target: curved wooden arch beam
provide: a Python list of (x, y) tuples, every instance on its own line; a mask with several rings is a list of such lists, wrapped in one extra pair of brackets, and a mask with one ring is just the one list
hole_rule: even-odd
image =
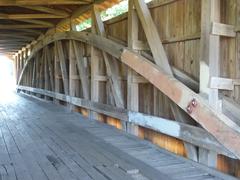
[(18, 86), (21, 82), (22, 76), (29, 61), (31, 61), (31, 60), (35, 53), (42, 49), (45, 46), (59, 40), (73, 40), (80, 41), (87, 44), (92, 45), (104, 51), (118, 59), (120, 58), (122, 50), (126, 47), (110, 40), (91, 33), (85, 32), (77, 32), (71, 31), (69, 32), (61, 32), (50, 35), (47, 36), (36, 44), (31, 53), (26, 60), (23, 68), (19, 77)]
[(90, 33), (82, 32), (65, 32), (63, 33), (58, 33), (52, 36), (48, 36), (43, 39), (43, 41), (39, 42), (33, 50), (32, 53), (27, 60), (21, 73), (19, 83), (20, 84), (23, 74), (29, 62), (35, 53), (46, 45), (51, 43), (57, 40), (67, 39), (71, 39), (83, 42), (94, 46), (106, 52), (115, 57), (141, 75), (171, 99), (175, 103), (182, 109), (186, 112), (197, 122), (205, 129), (210, 133), (226, 148), (240, 159), (240, 130), (239, 126), (232, 121), (227, 117), (221, 113), (215, 111), (197, 94), (173, 77), (169, 75), (163, 70), (159, 67), (151, 62), (147, 59), (135, 53), (123, 46), (105, 38)]

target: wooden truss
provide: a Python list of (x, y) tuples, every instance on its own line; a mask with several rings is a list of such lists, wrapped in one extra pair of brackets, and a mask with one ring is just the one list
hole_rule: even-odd
[[(29, 91), (47, 96), (83, 107), (93, 111), (117, 118), (125, 122), (141, 125), (178, 138), (184, 140), (189, 159), (198, 160), (196, 146), (233, 157), (240, 158), (240, 128), (237, 124), (219, 111), (214, 106), (196, 92), (196, 82), (183, 73), (171, 67), (165, 52), (160, 38), (149, 11), (145, 3), (141, 0), (130, 1), (132, 23), (138, 20), (142, 25), (152, 54), (154, 63), (146, 56), (139, 54), (134, 48), (134, 44), (138, 39), (133, 33), (136, 29), (131, 28), (132, 32), (127, 47), (106, 38), (105, 30), (97, 9), (93, 6), (92, 12), (93, 22), (92, 33), (84, 32), (75, 32), (73, 31), (53, 34), (45, 36), (42, 40), (35, 44), (29, 56), (26, 58), (24, 66), (19, 66), (24, 68), (19, 70), (18, 90)], [(158, 121), (157, 117), (152, 117), (136, 112), (139, 108), (129, 104), (125, 108), (123, 97), (118, 79), (116, 65), (117, 60), (123, 63), (129, 67), (128, 83), (128, 89), (132, 94), (138, 87), (129, 81), (136, 77), (136, 72), (172, 100), (171, 108), (177, 122), (171, 122), (168, 120)], [(98, 88), (98, 84), (94, 80), (98, 66), (91, 61), (91, 84), (89, 81), (89, 75), (84, 67), (84, 59), (82, 49), (83, 44), (87, 44), (91, 46), (91, 55), (98, 64), (97, 53), (101, 53), (105, 64), (114, 101), (115, 108), (98, 102), (98, 95), (93, 88)], [(74, 93), (70, 84), (68, 74), (72, 77), (75, 75), (67, 72), (63, 42), (65, 39), (69, 45), (69, 56), (72, 72), (78, 71), (81, 82), (84, 99), (78, 98), (74, 98)], [(35, 78), (41, 79), (42, 72), (45, 72), (45, 79), (50, 76), (50, 88), (46, 82), (45, 87), (46, 90), (42, 90), (43, 86), (41, 81), (36, 83)], [(165, 123), (165, 126), (178, 127), (177, 135), (164, 129), (159, 122)], [(31, 68), (33, 70), (31, 84), (34, 88), (28, 87), (24, 84)], [(54, 57), (50, 57), (48, 50), (49, 46), (53, 46), (54, 52)], [(61, 76), (64, 92), (60, 92), (60, 81), (58, 76)], [(39, 63), (40, 57), (38, 52), (42, 51), (44, 62)], [(203, 129), (193, 126), (196, 121)], [(217, 97), (217, 92), (213, 91), (213, 95), (208, 98)], [(55, 83), (53, 83), (53, 71), (55, 71)], [(192, 137), (187, 136), (184, 132), (190, 132)], [(218, 42), (212, 36), (211, 42)], [(204, 85), (205, 82), (200, 81), (200, 86)], [(129, 101), (135, 102), (128, 96)], [(53, 70), (53, 63), (55, 64), (55, 69)], [(23, 59), (23, 56), (16, 58)], [(38, 74), (37, 69), (41, 71)]]

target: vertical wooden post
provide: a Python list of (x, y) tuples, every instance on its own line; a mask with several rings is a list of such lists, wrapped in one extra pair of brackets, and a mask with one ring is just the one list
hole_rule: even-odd
[[(20, 60), (20, 73), (21, 75), (23, 64), (23, 56), (22, 51), (19, 52)], [(23, 80), (24, 80), (24, 79), (23, 78)]]
[[(136, 77), (136, 73), (130, 68), (128, 68), (127, 83), (127, 109), (134, 111), (138, 111), (139, 109), (139, 104), (138, 100), (139, 96), (139, 84), (133, 81), (134, 77)], [(138, 18), (136, 12), (133, 8), (133, 1), (131, 0), (129, 0), (128, 9), (128, 47), (132, 49), (134, 48), (133, 45), (134, 47), (133, 43), (138, 40)], [(138, 136), (138, 126), (131, 123), (127, 123), (127, 132), (135, 135)]]
[[(77, 75), (76, 62), (76, 58), (74, 54), (73, 44), (73, 40), (69, 40), (69, 95), (74, 97), (75, 95), (76, 97), (76, 88), (77, 90), (76, 84), (76, 80), (74, 79), (75, 78), (73, 77)], [(70, 28), (71, 31), (76, 31), (76, 25), (74, 25), (72, 20), (70, 17), (70, 24), (69, 22)], [(74, 105), (70, 104), (69, 107), (70, 111), (73, 111), (74, 109)]]
[[(121, 84), (118, 77), (119, 77), (119, 68), (116, 60), (115, 60), (105, 52), (103, 50), (102, 52), (103, 58), (105, 63), (106, 69), (107, 74), (109, 78), (108, 81), (110, 85), (112, 94), (113, 94), (115, 104), (117, 107), (124, 108), (124, 102), (123, 93), (121, 88)], [(97, 6), (93, 5), (93, 9), (92, 10), (93, 14), (92, 21), (94, 21), (96, 26), (96, 33), (104, 37), (106, 36), (106, 34), (103, 22), (102, 22), (99, 9), (98, 10)], [(121, 121), (122, 129), (126, 131), (126, 123), (125, 121)]]
[[(164, 49), (159, 35), (155, 25), (151, 16), (151, 14), (144, 0), (133, 0), (139, 19), (141, 23), (150, 47), (155, 63), (165, 71), (168, 75), (173, 76), (173, 73), (168, 60), (166, 53)], [(190, 124), (194, 124), (194, 123), (188, 115), (180, 109), (179, 108), (176, 104), (172, 103), (171, 102), (170, 106), (176, 120), (182, 122)], [(193, 160), (196, 161), (198, 160), (197, 151), (196, 147), (184, 141), (184, 145), (187, 151), (187, 157)]]
[(78, 44), (76, 41), (72, 41), (73, 45), (73, 48), (75, 53), (77, 68), (79, 73), (79, 77), (81, 81), (82, 89), (83, 93), (83, 97), (86, 99), (90, 99), (89, 85), (89, 81), (87, 72), (84, 64), (84, 55), (83, 57), (84, 51), (84, 47), (82, 43), (81, 42), (79, 47)]
[(47, 68), (49, 76), (50, 81), (49, 79), (50, 84), (49, 85), (49, 90), (50, 88), (53, 92), (54, 90), (54, 74), (53, 70), (54, 70), (52, 61), (53, 57), (51, 54), (50, 49), (51, 48), (47, 48), (46, 51), (47, 65), (48, 63)]
[[(21, 72), (22, 72), (24, 65), (24, 55), (23, 50), (20, 51), (21, 61)], [(24, 75), (23, 77), (23, 85), (25, 82), (26, 77)], [(26, 92), (25, 90), (24, 92)]]
[(16, 62), (16, 77), (15, 75), (16, 81), (16, 85), (18, 81), (19, 71), (19, 59), (18, 52), (15, 56)]
[[(44, 53), (43, 55), (44, 69), (44, 88), (45, 90), (49, 90), (49, 78), (48, 67), (49, 69), (48, 65), (47, 52), (48, 47), (46, 46), (43, 52)], [(49, 100), (49, 97), (47, 96), (44, 97), (46, 98), (44, 99)]]
[[(41, 57), (40, 53), (39, 51), (36, 55), (36, 87), (39, 88), (40, 88), (40, 75), (41, 63), (40, 65)], [(37, 97), (41, 97), (38, 93), (37, 95), (36, 93)]]
[(16, 54), (17, 60), (17, 70), (16, 83), (17, 84), (19, 79), (20, 69), (20, 58), (19, 53)]
[[(17, 80), (18, 64), (17, 56), (15, 54), (14, 59), (14, 76), (16, 80)], [(18, 81), (16, 81), (16, 82), (17, 82)]]
[[(91, 50), (91, 101), (99, 102), (98, 101), (99, 95), (99, 83), (97, 79), (95, 78), (98, 74), (99, 70), (99, 66), (100, 60), (98, 56), (98, 50), (94, 47), (92, 45)], [(96, 25), (94, 20), (93, 22), (94, 16), (95, 16), (93, 10), (92, 12), (92, 24), (91, 31), (96, 34), (97, 30), (96, 29)], [(90, 114), (90, 118), (93, 119), (97, 120), (98, 118), (98, 114), (95, 112), (93, 110)]]
[[(208, 99), (210, 105), (217, 111), (221, 111), (220, 107), (219, 94), (218, 89), (209, 89), (208, 85), (211, 77), (215, 76), (219, 76), (219, 72), (220, 66), (219, 67), (220, 60), (220, 56), (219, 52), (220, 48), (220, 37), (217, 35), (211, 35), (211, 27), (213, 22), (220, 22), (220, 0), (202, 0), (201, 17), (201, 30), (200, 53), (200, 94), (201, 94)], [(200, 148), (199, 151), (199, 162), (211, 166), (216, 167), (217, 155), (215, 152), (209, 152), (208, 150)]]
[(61, 72), (63, 82), (64, 90), (65, 95), (68, 95), (69, 93), (69, 77), (67, 69), (66, 61), (63, 49), (63, 46), (61, 41), (58, 41), (57, 44), (57, 54), (59, 59)]
[(20, 75), (21, 69), (21, 57), (19, 52), (17, 53), (18, 59), (18, 80)]
[[(22, 48), (22, 70), (23, 70), (26, 60), (26, 49), (24, 48)], [(24, 82), (26, 86), (27, 84), (28, 77), (27, 74), (29, 73), (25, 73), (25, 74), (24, 78), (25, 76), (24, 81), (26, 82)], [(29, 72), (29, 70), (27, 67), (27, 72)], [(23, 91), (26, 93), (27, 93), (27, 91)]]
[(36, 58), (34, 58), (33, 63), (33, 71), (32, 76), (31, 87), (35, 87), (36, 85)]
[[(236, 78), (240, 79), (240, 70), (239, 72), (240, 66), (240, 33), (238, 32), (237, 31), (236, 40)], [(240, 29), (240, 1), (237, 0), (235, 3), (236, 3), (236, 25), (237, 29)], [(240, 99), (240, 87), (235, 87), (234, 91), (234, 95), (235, 99), (239, 101)]]
[[(75, 84), (76, 80), (73, 78), (77, 76), (76, 62), (76, 58), (74, 54), (73, 43), (71, 39), (69, 42), (69, 95), (73, 97), (76, 96), (76, 82)], [(74, 105), (70, 105), (69, 107), (72, 112), (74, 109)]]
[[(54, 45), (54, 67), (55, 73), (54, 71), (55, 83), (55, 92), (59, 93), (60, 91), (60, 79), (59, 81), (60, 75), (60, 70), (59, 61), (57, 49), (57, 42), (55, 42)], [(54, 99), (54, 102), (57, 104), (59, 104), (60, 101), (56, 99)]]

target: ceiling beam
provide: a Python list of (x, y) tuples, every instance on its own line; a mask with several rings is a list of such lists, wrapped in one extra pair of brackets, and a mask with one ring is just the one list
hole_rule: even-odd
[(34, 0), (3, 0), (5, 1), (0, 1), (0, 6), (12, 6), (29, 5), (73, 5), (73, 4), (77, 5), (84, 4), (88, 4), (93, 2), (93, 0), (53, 0), (55, 1), (47, 0), (42, 0), (38, 1)]
[(4, 47), (6, 45), (14, 45), (25, 44), (27, 42), (29, 41), (23, 42), (19, 42), (15, 41), (17, 42), (11, 41), (5, 43), (1, 43), (1, 42), (0, 40), (1, 45), (0, 43), (0, 47)]
[[(32, 33), (30, 34), (34, 35), (32, 34), (39, 35), (43, 33), (41, 30), (31, 29), (10, 29), (12, 30), (7, 30), (8, 34), (10, 31), (11, 33), (14, 32), (12, 33), (17, 32), (18, 33), (19, 32), (28, 33)], [(7, 31), (5, 30), (0, 30), (0, 34), (1, 32), (2, 31)]]
[(20, 45), (14, 45), (16, 46), (12, 45), (11, 46), (1, 47), (0, 45), (0, 50), (5, 50), (14, 49), (18, 49), (22, 46)]
[(28, 19), (16, 19), (15, 21), (25, 22), (28, 23), (32, 24), (45, 25), (50, 27), (54, 27), (55, 25), (52, 23), (45, 21), (38, 20)]
[(10, 38), (25, 39), (29, 40), (30, 39), (34, 39), (35, 37), (25, 35), (11, 34), (0, 34), (0, 37), (2, 41), (4, 38), (9, 39)]
[(11, 20), (20, 19), (52, 19), (65, 18), (69, 16), (58, 15), (52, 14), (41, 13), (35, 14), (36, 13), (32, 14), (10, 14), (0, 13), (0, 19), (7, 19)]
[(63, 16), (69, 16), (69, 13), (63, 10), (55, 9), (47, 7), (41, 6), (18, 6), (20, 7), (33, 10), (42, 12), (47, 13), (58, 15)]
[(34, 29), (49, 28), (49, 26), (43, 25), (35, 25), (23, 24), (19, 24), (17, 25), (0, 25), (0, 29), (26, 29), (27, 28)]
[(8, 37), (12, 37), (12, 35), (23, 36), (34, 37), (34, 38), (38, 37), (39, 34), (33, 34), (24, 32), (12, 31), (7, 32), (5, 31), (0, 31), (0, 36), (4, 37), (4, 36)]
[(1, 39), (0, 43), (3, 44), (4, 43), (5, 44), (9, 42), (12, 43), (10, 42), (23, 43), (28, 43), (32, 41), (32, 39), (20, 39), (12, 38), (8, 38), (2, 39), (4, 38), (0, 37)]

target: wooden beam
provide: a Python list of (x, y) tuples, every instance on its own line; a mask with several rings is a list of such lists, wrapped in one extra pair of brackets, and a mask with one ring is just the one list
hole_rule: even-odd
[[(43, 50), (43, 57), (42, 61), (44, 65), (44, 74), (43, 72), (44, 78), (44, 89), (46, 90), (50, 90), (49, 87), (49, 79), (48, 66), (47, 53), (47, 49), (50, 47), (46, 46)], [(45, 97), (46, 101), (48, 98), (46, 95)]]
[(40, 5), (75, 5), (88, 4), (94, 2), (91, 0), (60, 0), (53, 0), (55, 1), (43, 0), (39, 1), (33, 0), (5, 0), (0, 2), (0, 6), (20, 6), (27, 5), (25, 6)]
[(87, 43), (87, 44), (92, 45), (110, 54), (116, 58), (121, 60), (125, 64), (130, 67), (146, 79), (166, 95), (182, 109), (205, 129), (209, 132), (225, 147), (239, 158), (240, 158), (240, 151), (239, 153), (240, 145), (239, 139), (240, 137), (240, 130), (239, 126), (220, 112), (217, 112), (210, 107), (203, 98), (188, 88), (186, 86), (154, 64), (147, 59), (129, 50), (125, 47), (112, 41), (107, 39), (90, 33), (84, 32), (66, 32), (62, 33), (57, 33), (54, 35), (47, 36), (41, 41), (36, 45), (31, 54), (28, 58), (23, 70), (20, 75), (19, 82), (21, 82), (22, 77), (27, 66), (33, 55), (43, 47), (57, 40), (64, 39), (72, 39)]
[(36, 59), (34, 59), (33, 66), (33, 72), (32, 76), (31, 87), (36, 87)]
[[(145, 0), (134, 0), (134, 4), (136, 8), (137, 13), (143, 28), (154, 59), (155, 63), (160, 67), (168, 74), (173, 77), (173, 73), (168, 60), (166, 53), (164, 49), (159, 35), (156, 27), (154, 23), (149, 10), (147, 6), (144, 1)], [(170, 106), (176, 120), (190, 124), (194, 124), (194, 123), (191, 118), (190, 118), (182, 111), (179, 108), (176, 104), (171, 103), (171, 105)], [(193, 160), (196, 161), (198, 160), (197, 149), (197, 148), (188, 143), (184, 143), (185, 147), (186, 148), (188, 157)]]
[[(55, 77), (54, 81), (55, 83), (54, 88), (55, 86), (54, 91), (56, 93), (60, 93), (60, 80), (57, 78), (61, 73), (59, 62), (58, 52), (57, 47), (58, 49), (57, 44), (57, 42), (54, 42), (54, 79)], [(58, 101), (55, 97), (54, 102), (57, 104), (59, 104), (59, 99)]]
[(15, 21), (26, 22), (27, 23), (41, 25), (45, 25), (50, 27), (54, 27), (55, 25), (53, 23), (46, 21), (39, 20), (27, 19), (15, 19)]
[[(238, 27), (239, 30), (236, 35), (236, 40), (235, 38), (232, 43), (232, 40), (231, 43), (235, 44), (234, 43), (234, 42), (236, 43), (235, 46), (235, 57), (236, 61), (233, 67), (233, 68), (235, 72), (235, 73), (234, 77), (238, 79), (240, 79), (240, 73), (239, 69), (240, 65), (240, 35), (239, 31), (240, 33), (240, 1), (236, 1), (235, 4), (236, 2), (236, 8), (235, 6), (236, 10), (234, 15), (233, 13), (233, 17), (236, 17), (235, 21), (236, 25), (236, 29)], [(233, 96), (236, 101), (239, 101), (240, 97), (240, 87), (238, 86), (239, 87), (235, 87), (234, 91)]]
[(41, 30), (31, 29), (26, 29), (22, 28), (24, 29), (13, 29), (5, 31), (9, 33), (12, 32), (19, 33), (17, 32), (29, 33), (29, 35), (41, 35), (42, 33), (42, 31)]
[[(96, 102), (100, 101), (99, 100), (99, 82), (95, 77), (99, 75), (99, 69), (100, 61), (99, 54), (99, 50), (93, 46), (91, 46), (91, 101)], [(98, 120), (98, 114), (96, 112), (92, 111), (91, 110), (90, 117), (91, 119)], [(96, 33), (96, 29), (93, 20), (92, 22), (92, 26), (91, 31), (94, 33)]]
[(212, 29), (211, 33), (214, 35), (229, 37), (236, 37), (235, 27), (233, 25), (229, 25), (216, 22), (212, 22)]
[[(136, 9), (137, 13), (143, 28), (149, 45), (153, 55), (154, 60), (158, 66), (163, 67), (169, 73), (171, 73), (172, 72), (164, 49), (162, 45), (161, 40), (158, 34), (158, 32), (152, 18), (149, 10), (147, 6), (143, 0), (134, 0), (134, 5)], [(159, 43), (161, 43), (160, 47), (159, 44)]]
[[(240, 137), (240, 128), (235, 123), (219, 112), (217, 113), (209, 107), (209, 106), (200, 96), (193, 92), (181, 83), (171, 76), (167, 74), (161, 69), (144, 58), (128, 50), (124, 50), (121, 57), (121, 61), (130, 67), (132, 67), (136, 72), (140, 74), (152, 83), (156, 87), (160, 90), (166, 95), (193, 118), (209, 132), (217, 138), (219, 142), (220, 142), (233, 153), (240, 157), (240, 153), (238, 149), (240, 147), (240, 143), (238, 140)], [(169, 86), (165, 86), (166, 83)]]
[(73, 51), (75, 54), (77, 66), (79, 74), (79, 75), (81, 82), (83, 93), (84, 98), (86, 99), (90, 99), (90, 91), (88, 75), (86, 71), (86, 67), (85, 69), (84, 64), (83, 52), (82, 52), (84, 47), (82, 46), (78, 46), (76, 41), (72, 41), (71, 43), (73, 44)]
[(24, 8), (38, 11), (52, 14), (62, 16), (68, 17), (69, 16), (69, 12), (68, 14), (67, 12), (63, 10), (55, 9), (43, 6), (28, 6), (24, 5), (26, 6), (19, 6), (23, 8)]
[[(212, 0), (210, 1), (206, 0), (202, 0), (201, 5), (202, 5), (201, 10), (201, 29), (200, 52), (200, 93), (203, 97), (207, 97), (209, 105), (217, 111), (221, 111), (221, 107), (219, 103), (219, 94), (218, 89), (209, 89), (209, 84), (211, 77), (219, 77), (220, 65), (220, 36), (212, 34), (212, 23), (220, 23), (220, 0)], [(200, 149), (199, 161), (204, 164), (211, 166), (216, 167), (217, 163), (217, 154)]]
[(70, 103), (74, 105), (82, 107), (114, 118), (121, 119), (124, 121), (133, 123), (156, 131), (194, 144), (195, 145), (209, 149), (233, 158), (237, 158), (228, 151), (229, 150), (224, 149), (220, 143), (210, 134), (201, 128), (193, 126), (167, 119), (154, 116), (147, 115), (142, 113), (136, 112), (130, 110), (119, 108), (114, 107), (110, 105), (95, 102), (80, 98), (68, 96), (67, 95), (45, 90), (42, 89), (23, 86), (16, 87), (20, 90), (30, 91), (36, 93), (37, 93)]
[(0, 13), (0, 19), (16, 20), (21, 19), (51, 19), (66, 18), (66, 16), (58, 15), (50, 14), (46, 14), (42, 13), (36, 14), (37, 13), (32, 14), (28, 13), (30, 14), (6, 14)]
[(64, 91), (66, 95), (69, 94), (69, 79), (68, 72), (67, 70), (65, 57), (63, 49), (62, 43), (63, 42), (59, 41), (57, 43), (57, 52), (60, 63), (61, 71), (63, 77), (63, 81)]
[[(1, 43), (0, 41), (1, 45), (0, 43), (0, 48), (12, 47), (19, 46), (23, 46), (21, 45), (25, 44), (27, 43), (21, 42), (14, 42), (16, 43), (12, 42), (7, 42)], [(0, 37), (1, 39), (1, 35)]]
[(229, 152), (225, 149), (226, 150), (223, 150), (222, 145), (219, 144), (212, 135), (207, 132), (203, 129), (198, 127), (179, 122), (159, 117), (147, 115), (142, 113), (130, 111), (128, 113), (128, 121), (146, 128), (151, 129), (157, 132), (174, 137), (176, 138), (203, 148), (210, 149), (221, 154), (225, 154), (226, 155), (234, 158), (234, 156)]
[[(174, 77), (183, 83), (191, 89), (195, 91), (195, 92), (199, 92), (199, 82), (192, 77), (188, 74), (184, 72), (181, 70), (180, 70), (173, 66), (171, 66), (174, 76)], [(142, 55), (148, 59), (152, 61), (154, 61), (153, 57), (147, 53), (143, 51), (141, 51), (141, 55)], [(113, 41), (123, 45), (127, 45), (126, 43), (118, 40), (118, 39), (108, 36), (108, 39), (114, 40)]]
[(230, 118), (237, 124), (240, 126), (240, 104), (239, 104), (235, 101), (232, 99), (228, 97), (225, 97), (225, 95), (222, 99), (222, 105), (223, 113)]
[(23, 44), (29, 42), (29, 40), (19, 39), (12, 38), (7, 40), (3, 39), (0, 39), (0, 43), (4, 44), (5, 43), (10, 43), (19, 44)]
[[(109, 80), (110, 80), (111, 87), (113, 94), (116, 106), (119, 107), (123, 108), (124, 106), (123, 94), (121, 90), (120, 82), (118, 81), (117, 74), (118, 70), (116, 69), (117, 65), (117, 62), (111, 59), (106, 52), (102, 52), (104, 59), (104, 60), (106, 67), (107, 73), (110, 78)], [(94, 15), (93, 20), (95, 21), (98, 34), (101, 36), (106, 37), (105, 28), (104, 30), (104, 25), (101, 19), (100, 13), (96, 7), (97, 6), (93, 6), (93, 13)]]
[[(127, 109), (130, 110), (138, 112), (139, 110), (139, 84), (136, 82), (134, 82), (137, 76), (135, 72), (130, 68), (128, 68), (127, 81)], [(138, 33), (139, 29), (138, 28), (139, 22), (135, 9), (134, 11), (133, 0), (129, 0), (128, 3), (128, 46), (130, 49), (134, 49), (134, 41), (138, 40)], [(132, 134), (138, 136), (138, 126), (134, 125), (134, 124), (130, 122), (128, 123), (127, 124), (127, 132)]]
[(16, 24), (18, 25), (14, 24), (16, 25), (0, 25), (0, 29), (5, 29), (3, 30), (8, 29), (27, 29), (25, 28), (34, 29), (40, 29), (49, 28), (53, 26), (45, 25), (38, 25), (32, 24), (34, 25), (24, 24)]
[(54, 91), (54, 69), (52, 61), (52, 56), (50, 51), (48, 47), (46, 50), (47, 65), (49, 73), (50, 81), (50, 86), (52, 91)]
[(231, 79), (227, 78), (215, 77), (211, 77), (210, 81), (210, 85), (209, 87), (213, 89), (232, 90), (230, 91), (234, 90), (234, 86), (240, 86), (240, 79)]
[[(68, 49), (69, 53), (69, 96), (75, 97), (79, 97), (77, 95), (77, 91), (79, 92), (80, 90), (78, 86), (79, 86), (78, 81), (72, 77), (77, 76), (77, 69), (76, 56), (74, 52), (73, 44), (73, 40), (69, 40), (69, 45)], [(69, 107), (71, 111), (74, 111), (74, 105), (70, 104)]]

